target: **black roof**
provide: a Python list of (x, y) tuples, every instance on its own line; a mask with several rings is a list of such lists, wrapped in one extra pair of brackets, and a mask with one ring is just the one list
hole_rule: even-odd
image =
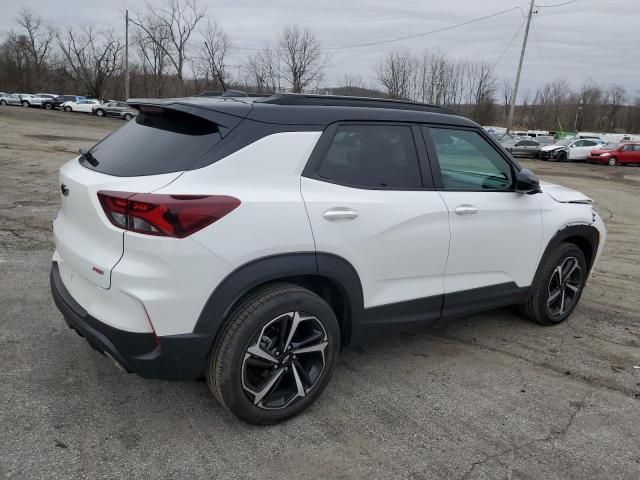
[(222, 96), (208, 97), (202, 96), (165, 99), (132, 99), (127, 102), (135, 108), (139, 109), (145, 105), (156, 106), (178, 110), (213, 120), (214, 112), (245, 118), (265, 123), (289, 125), (314, 125), (323, 126), (340, 120), (415, 122), (444, 124), (462, 126), (478, 126), (474, 122), (444, 107), (407, 101), (361, 97), (330, 96), (295, 94), (278, 94), (266, 97)]

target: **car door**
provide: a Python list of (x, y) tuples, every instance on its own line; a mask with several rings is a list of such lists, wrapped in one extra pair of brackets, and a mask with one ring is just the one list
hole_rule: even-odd
[(349, 262), (359, 274), (365, 308), (369, 309), (402, 302), (385, 321), (397, 317), (413, 320), (427, 321), (439, 318), (442, 304), (443, 277), (449, 246), (448, 212), (441, 196), (434, 190), (424, 150), (419, 128), (408, 124), (382, 123), (343, 123), (329, 126), (318, 143), (301, 178), (301, 191), (306, 205), (320, 263), (321, 253), (336, 255)]
[(599, 143), (592, 140), (585, 140), (587, 139), (581, 141), (581, 145), (577, 146), (575, 150), (576, 150), (573, 159), (580, 160), (585, 160), (593, 149), (598, 148), (601, 146)]
[(640, 144), (634, 144), (633, 147), (632, 157), (629, 162), (630, 163), (636, 164), (640, 164)]
[(428, 149), (435, 183), (448, 209), (451, 233), (450, 249), (444, 277), (444, 316), (458, 315), (481, 304), (492, 307), (508, 303), (532, 283), (540, 253), (543, 229), (541, 212), (537, 196), (515, 192), (515, 184), (518, 169), (476, 129), (424, 126), (423, 130)]
[(616, 152), (618, 159), (619, 163), (624, 164), (628, 163), (632, 163), (634, 154), (634, 146), (630, 144), (626, 144), (619, 148), (618, 152)]

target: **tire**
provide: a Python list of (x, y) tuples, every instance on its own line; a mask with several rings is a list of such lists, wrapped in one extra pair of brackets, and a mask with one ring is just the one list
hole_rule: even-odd
[(52, 110), (53, 107), (52, 106), (50, 103), (46, 103), (44, 107), (45, 107), (46, 110)]
[[(321, 297), (299, 286), (287, 284), (276, 284), (262, 288), (247, 296), (232, 313), (209, 356), (205, 370), (206, 379), (211, 391), (220, 404), (243, 421), (258, 425), (274, 424), (299, 414), (312, 404), (324, 390), (335, 369), (340, 343), (340, 332), (338, 322), (332, 309)], [(296, 352), (295, 344), (303, 344), (305, 349), (317, 348), (313, 351)], [(284, 328), (285, 334), (277, 333)]]
[[(521, 312), (529, 319), (543, 325), (557, 325), (567, 319), (577, 305), (583, 290), (588, 272), (586, 261), (583, 252), (574, 244), (563, 242), (542, 260), (535, 277), (527, 301), (520, 305)], [(560, 273), (565, 278), (560, 280)]]
[(21, 102), (22, 107), (27, 108), (31, 107), (30, 106), (29, 102), (25, 100)]
[(69, 106), (65, 106), (64, 109), (65, 112), (72, 112), (72, 108)]
[(567, 156), (566, 152), (559, 152), (556, 158), (557, 158), (557, 161), (562, 162), (567, 161)]
[(1, 100), (0, 103), (0, 105), (5, 106), (7, 105), (7, 102), (5, 100)]
[(610, 157), (607, 162), (609, 166), (616, 166), (618, 164), (617, 161), (616, 157)]
[(95, 113), (98, 117), (102, 117), (106, 115), (105, 114), (104, 110), (100, 109), (97, 109)]
[(131, 114), (127, 113), (123, 115), (123, 119), (126, 121), (128, 121), (132, 119), (133, 118)]

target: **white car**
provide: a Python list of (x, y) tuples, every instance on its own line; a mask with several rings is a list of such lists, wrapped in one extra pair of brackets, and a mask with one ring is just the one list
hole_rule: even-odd
[(93, 107), (102, 103), (98, 100), (90, 99), (82, 99), (75, 101), (69, 101), (62, 104), (60, 108), (67, 112), (74, 112), (93, 113)]
[(561, 324), (573, 311), (605, 242), (605, 227), (588, 196), (554, 184), (540, 184), (533, 173), (522, 168), (475, 123), (443, 108), (399, 101), (300, 95), (278, 95), (266, 98), (202, 98), (128, 101), (140, 114), (59, 170), (60, 208), (53, 224), (55, 244), (51, 274), (52, 295), (67, 324), (124, 370), (154, 379), (196, 379), (204, 375), (218, 402), (244, 421), (259, 424), (275, 423), (298, 414), (316, 400), (330, 380), (341, 348), (399, 330), (517, 303), (526, 317), (545, 325)]
[(570, 161), (586, 160), (592, 150), (599, 148), (603, 145), (603, 141), (596, 139), (563, 139), (549, 145), (543, 146), (540, 150), (538, 157), (545, 160)]

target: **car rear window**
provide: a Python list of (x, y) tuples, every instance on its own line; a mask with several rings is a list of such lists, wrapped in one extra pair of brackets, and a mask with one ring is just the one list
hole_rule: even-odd
[(140, 112), (136, 118), (115, 131), (91, 149), (91, 153), (98, 164), (94, 166), (81, 157), (81, 162), (85, 167), (103, 173), (116, 176), (142, 176), (176, 172), (186, 170), (220, 141), (221, 137), (217, 125), (202, 118), (180, 112), (165, 110), (162, 114)]

